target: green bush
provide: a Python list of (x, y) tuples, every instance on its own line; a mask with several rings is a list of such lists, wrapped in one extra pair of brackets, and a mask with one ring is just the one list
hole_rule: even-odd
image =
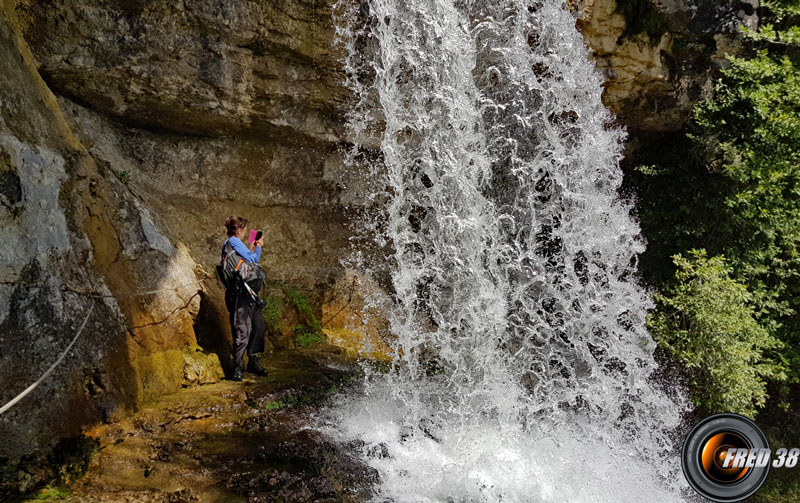
[(795, 378), (800, 376), (800, 356), (796, 348), (800, 340), (800, 320), (796, 315), (800, 306), (800, 169), (800, 73), (789, 56), (773, 57), (762, 49), (754, 59), (729, 58), (732, 65), (716, 88), (714, 98), (695, 108), (694, 121), (698, 132), (692, 136), (708, 169), (722, 177), (726, 183), (719, 219), (711, 224), (708, 235), (718, 237), (716, 249), (729, 257), (736, 275), (756, 296), (756, 310), (762, 315), (761, 324), (786, 343), (787, 358), (793, 360)]
[(744, 285), (730, 278), (731, 269), (722, 256), (708, 258), (705, 250), (692, 250), (687, 258), (677, 254), (673, 259), (677, 268), (674, 285), (655, 297), (658, 307), (648, 319), (648, 327), (660, 346), (665, 348), (684, 365), (689, 381), (691, 398), (698, 407), (709, 412), (730, 411), (753, 417), (757, 407), (763, 406), (767, 397), (766, 379), (779, 380), (785, 378), (784, 367), (769, 356), (782, 345), (757, 322), (751, 296)]
[[(729, 277), (745, 287), (751, 297), (747, 303), (758, 326), (783, 343), (776, 357), (786, 364), (789, 381), (800, 381), (800, 211), (800, 74), (797, 61), (798, 51), (789, 49), (800, 11), (797, 0), (773, 0), (768, 7), (781, 11), (756, 34), (750, 33), (746, 42), (753, 50), (750, 57), (729, 57), (730, 67), (723, 71), (711, 98), (695, 107), (687, 134), (674, 135), (667, 141), (661, 138), (639, 156), (640, 165), (627, 179), (638, 195), (637, 209), (649, 247), (642, 259), (642, 270), (652, 284), (661, 290), (674, 281), (674, 266), (669, 257), (694, 249), (707, 249), (710, 255), (724, 255)], [(712, 384), (694, 380), (696, 386), (706, 388)]]
[(322, 325), (315, 315), (310, 299), (303, 293), (294, 287), (278, 282), (272, 281), (267, 283), (267, 288), (280, 289), (283, 295), (275, 294), (267, 296), (263, 310), (266, 326), (276, 332), (280, 332), (280, 323), (286, 308), (293, 309), (297, 315), (298, 323), (292, 327), (292, 336), (298, 346), (303, 347), (326, 341), (326, 337), (322, 332)]
[(270, 401), (264, 404), (264, 409), (270, 411), (277, 411), (293, 407), (296, 403), (298, 399), (294, 398), (283, 401), (285, 400)]
[[(739, 57), (728, 57), (729, 67), (722, 72), (710, 99), (696, 106), (691, 120), (684, 131), (639, 137), (642, 147), (636, 155), (638, 166), (626, 172), (626, 185), (636, 193), (636, 209), (648, 247), (639, 264), (646, 281), (662, 293), (656, 296), (657, 308), (647, 322), (659, 345), (684, 364), (691, 397), (704, 413), (729, 410), (753, 416), (760, 408), (759, 421), (783, 431), (797, 431), (786, 421), (796, 416), (800, 401), (797, 391), (800, 380), (800, 153), (800, 78), (798, 68), (800, 53), (800, 0), (766, 0), (759, 6), (759, 31), (745, 31)], [(790, 470), (771, 477), (753, 501), (776, 502), (798, 501), (800, 481)]]
[(49, 486), (43, 489), (42, 489), (29, 499), (26, 499), (24, 503), (37, 503), (44, 502), (61, 501), (67, 499), (72, 495), (72, 491), (66, 487), (57, 487)]

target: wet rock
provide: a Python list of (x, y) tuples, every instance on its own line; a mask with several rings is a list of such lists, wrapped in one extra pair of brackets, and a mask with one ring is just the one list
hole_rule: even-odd
[(368, 277), (353, 270), (347, 270), (330, 288), (326, 289), (322, 302), (322, 311), (323, 329), (330, 342), (341, 347), (351, 355), (382, 361), (391, 360), (391, 350), (384, 341), (389, 340), (389, 323), (383, 314), (381, 303), (389, 300), (376, 282)]
[[(0, 112), (0, 171), (4, 185), (0, 208), (0, 342), (0, 403), (5, 404), (39, 378), (65, 348), (86, 320), (84, 330), (72, 349), (71, 354), (39, 387), (0, 418), (0, 456), (13, 465), (27, 459), (44, 459), (61, 438), (79, 435), (81, 424), (103, 420), (135, 403), (130, 367), (119, 361), (125, 352), (124, 341), (128, 326), (118, 305), (109, 299), (92, 299), (72, 292), (81, 289), (109, 293), (103, 278), (94, 267), (94, 244), (87, 229), (92, 198), (88, 179), (77, 180), (72, 176), (77, 167), (87, 162), (87, 155), (63, 119), (53, 96), (40, 78), (24, 41), (4, 17), (0, 15)], [(103, 372), (113, 365), (116, 373)], [(106, 238), (116, 240), (112, 232)]]
[(297, 473), (275, 470), (265, 470), (265, 471), (237, 474), (230, 479), (226, 485), (230, 489), (238, 493), (247, 495), (249, 502), (307, 502), (324, 503), (340, 501), (334, 484), (327, 478), (320, 476), (314, 476), (304, 472)]
[(218, 381), (224, 377), (224, 373), (222, 369), (218, 355), (204, 351), (198, 346), (185, 348), (183, 352), (184, 366), (182, 383), (184, 387), (205, 384), (210, 384)]
[[(314, 429), (308, 418), (319, 407), (320, 401), (300, 402), (281, 408), (266, 406), (287, 397), (309, 395), (330, 396), (331, 386), (340, 387), (348, 381), (344, 376), (354, 372), (352, 362), (342, 352), (321, 348), (279, 352), (263, 362), (271, 372), (269, 377), (246, 377), (243, 382), (221, 381), (214, 384), (184, 388), (177, 393), (160, 397), (150, 402), (134, 415), (87, 430), (88, 438), (97, 447), (84, 475), (70, 480), (69, 489), (72, 494), (66, 501), (99, 501), (136, 503), (177, 501), (352, 502), (369, 500), (377, 473), (357, 459), (351, 446), (338, 446)], [(34, 483), (41, 485), (47, 476)]]
[(200, 500), (194, 495), (190, 489), (180, 489), (164, 495), (163, 499), (163, 503), (187, 503), (196, 502)]
[(379, 479), (376, 471), (328, 440), (318, 432), (311, 430), (302, 430), (277, 445), (273, 454), (276, 459), (301, 467), (305, 471), (317, 474), (322, 474), (344, 487), (348, 487), (350, 494), (361, 497), (369, 496), (369, 488)]

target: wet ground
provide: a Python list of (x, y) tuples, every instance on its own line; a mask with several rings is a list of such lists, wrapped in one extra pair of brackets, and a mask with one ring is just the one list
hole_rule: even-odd
[(86, 433), (99, 441), (99, 448), (92, 458), (86, 474), (68, 487), (57, 490), (47, 489), (28, 501), (111, 502), (225, 502), (353, 502), (368, 500), (378, 474), (354, 457), (345, 446), (335, 445), (310, 427), (310, 416), (327, 400), (360, 373), (358, 367), (335, 347), (319, 345), (311, 348), (283, 351), (261, 360), (270, 373), (265, 378), (246, 373), (243, 382), (225, 381), (183, 390), (150, 403), (138, 413), (119, 422), (101, 425)]

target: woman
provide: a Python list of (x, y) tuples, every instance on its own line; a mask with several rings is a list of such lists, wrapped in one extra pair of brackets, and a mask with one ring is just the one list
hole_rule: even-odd
[[(264, 351), (265, 324), (262, 311), (249, 293), (244, 288), (237, 288), (233, 285), (227, 285), (225, 298), (227, 307), (230, 314), (230, 321), (232, 329), (234, 365), (233, 381), (242, 381), (243, 359), (246, 352), (248, 357), (247, 372), (263, 376), (267, 375), (267, 371), (260, 365), (256, 354)], [(257, 264), (260, 259), (263, 242), (263, 236), (248, 247), (243, 242), (247, 233), (247, 226), (248, 222), (245, 218), (231, 216), (225, 223), (228, 237), (223, 246), (223, 257), (225, 253), (226, 245), (230, 244), (232, 249), (243, 259)]]

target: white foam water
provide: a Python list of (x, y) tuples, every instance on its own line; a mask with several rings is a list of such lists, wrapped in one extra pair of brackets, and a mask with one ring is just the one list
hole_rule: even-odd
[(654, 342), (645, 329), (645, 315), (652, 302), (636, 279), (637, 256), (645, 248), (628, 203), (617, 196), (622, 176), (619, 165), (624, 134), (600, 101), (602, 79), (592, 64), (572, 14), (561, 1), (366, 0), (359, 5), (344, 1), (336, 6), (335, 21), (344, 53), (344, 66), (355, 100), (348, 119), (354, 144), (347, 161), (373, 181), (372, 209), (359, 224), (380, 254), (356, 253), (350, 264), (385, 280), (389, 295), (380, 302), (390, 326), (393, 360), (388, 373), (369, 372), (362, 395), (345, 397), (325, 413), (325, 431), (342, 442), (359, 440), (364, 460), (380, 472), (376, 501), (419, 502), (518, 501), (522, 502), (679, 501), (683, 482), (670, 432), (676, 428), (686, 404), (680, 392), (668, 395), (652, 384)]

